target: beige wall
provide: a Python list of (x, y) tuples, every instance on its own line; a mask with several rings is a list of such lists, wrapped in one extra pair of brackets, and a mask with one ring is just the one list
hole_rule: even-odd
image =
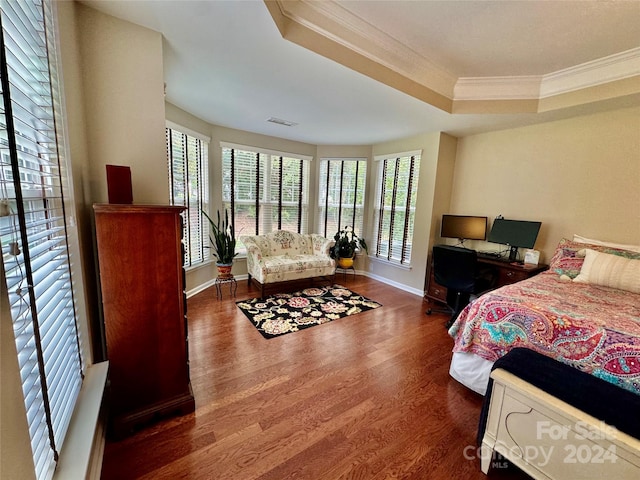
[(630, 108), (532, 126), (465, 137), (459, 140), (455, 168), (451, 207), (453, 213), (487, 215), (491, 218), (501, 214), (506, 218), (543, 221), (536, 248), (542, 251), (542, 260), (548, 262), (559, 240), (564, 237), (570, 238), (576, 233), (593, 238), (624, 243), (640, 244), (640, 137), (639, 130), (640, 108)]
[(99, 361), (103, 345), (87, 332), (100, 330), (98, 285), (95, 265), (92, 204), (108, 201), (105, 164), (131, 165), (134, 201), (138, 203), (168, 203), (168, 190), (166, 183), (166, 159), (164, 129), (164, 89), (162, 55), (162, 38), (160, 34), (101, 13), (78, 2), (56, 2), (60, 36), (60, 50), (64, 83), (68, 146), (68, 157), (71, 163), (77, 228), (80, 239), (78, 257), (85, 288), (86, 308), (89, 315), (81, 314), (83, 336), (93, 338), (93, 351)]
[(450, 213), (451, 207), (450, 203), (453, 184), (453, 180), (458, 139), (442, 133), (440, 141), (440, 146), (433, 194), (434, 200), (433, 214), (431, 218), (431, 227), (428, 248), (430, 253), (432, 245), (441, 241), (439, 236), (442, 214)]
[(87, 136), (90, 171), (90, 197), (92, 202), (104, 202), (108, 201), (105, 165), (110, 164), (131, 166), (134, 203), (167, 204), (169, 199), (166, 177), (166, 163), (163, 58), (161, 34), (102, 13), (83, 5), (78, 5), (80, 52), (83, 64), (84, 112), (87, 128)]
[(82, 60), (79, 49), (80, 39), (77, 24), (78, 4), (74, 2), (56, 2), (59, 31), (59, 49), (61, 68), (63, 73), (67, 147), (65, 155), (71, 167), (72, 196), (65, 192), (65, 200), (73, 199), (76, 222), (68, 222), (67, 228), (72, 238), (74, 226), (77, 231), (78, 242), (70, 241), (70, 254), (74, 284), (83, 283), (82, 294), (75, 289), (74, 294), (79, 314), (79, 330), (82, 338), (83, 356), (87, 364), (102, 360), (103, 344), (93, 332), (100, 332), (99, 313), (99, 303), (96, 292), (97, 288), (93, 247), (92, 210), (90, 183), (90, 172), (84, 104), (82, 73)]

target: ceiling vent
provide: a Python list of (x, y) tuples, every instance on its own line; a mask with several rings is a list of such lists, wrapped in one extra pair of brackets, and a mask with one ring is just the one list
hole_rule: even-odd
[(266, 120), (269, 122), (290, 127), (298, 125), (297, 123), (277, 118), (273, 117), (271, 117)]

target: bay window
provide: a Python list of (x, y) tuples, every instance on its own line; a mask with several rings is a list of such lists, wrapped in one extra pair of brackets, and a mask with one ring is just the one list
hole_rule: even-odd
[[(236, 235), (255, 235), (267, 233), (276, 230), (286, 230), (302, 233), (308, 233), (308, 202), (309, 164), (312, 157), (223, 143), (222, 147), (222, 198), (223, 208), (228, 210)], [(241, 253), (245, 247), (238, 241), (237, 248)]]
[(208, 178), (208, 154), (209, 138), (180, 126), (167, 122), (166, 139), (169, 180), (170, 204), (186, 207), (183, 217), (183, 234), (185, 249), (184, 266), (188, 267), (203, 263), (210, 258), (209, 239), (209, 223), (202, 213), (203, 209), (208, 212), (209, 195)]
[(326, 158), (321, 160), (320, 167), (318, 201), (318, 232), (328, 238), (332, 238), (340, 230), (350, 225), (359, 237), (363, 238), (364, 207), (367, 163), (366, 159), (355, 158), (333, 159)]
[(421, 151), (415, 151), (375, 157), (377, 165), (377, 188), (375, 210), (375, 219), (376, 231), (373, 256), (394, 263), (405, 265), (410, 263), (412, 249), (417, 190)]

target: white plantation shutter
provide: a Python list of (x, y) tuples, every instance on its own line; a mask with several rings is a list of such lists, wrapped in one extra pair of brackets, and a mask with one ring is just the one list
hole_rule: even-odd
[(270, 223), (271, 209), (260, 208), (259, 202), (265, 200), (265, 190), (268, 186), (265, 181), (268, 162), (268, 155), (245, 150), (225, 148), (223, 152), (222, 166), (223, 208), (229, 212), (236, 236), (245, 234), (250, 235), (260, 232), (264, 232), (267, 227), (266, 223)]
[(35, 466), (37, 479), (51, 478), (81, 386), (83, 367), (77, 327), (68, 249), (63, 192), (66, 180), (64, 152), (57, 122), (60, 118), (58, 78), (56, 70), (53, 16), (50, 1), (22, 0), (0, 2), (0, 19), (2, 26), (0, 70), (2, 94), (0, 110), (0, 198), (9, 204), (9, 215), (0, 217), (0, 236), (5, 273)]
[(367, 163), (366, 159), (323, 159), (320, 165), (318, 215), (318, 231), (326, 237), (331, 238), (340, 230), (348, 226), (352, 227), (358, 236), (363, 238), (364, 205), (365, 198), (366, 176)]
[(208, 211), (209, 196), (208, 191), (208, 139), (180, 131), (181, 127), (173, 126), (166, 128), (166, 138), (169, 181), (170, 201), (171, 205), (178, 205), (187, 207), (183, 214), (183, 235), (185, 248), (184, 265), (188, 267), (201, 263), (209, 259), (209, 224), (202, 211)]
[(378, 164), (377, 199), (375, 215), (376, 233), (375, 256), (395, 263), (406, 264), (410, 263), (412, 248), (417, 190), (417, 181), (419, 176), (420, 152), (409, 152), (390, 156), (376, 157)]
[[(310, 158), (306, 157), (222, 143), (222, 196), (223, 208), (228, 210), (237, 236), (244, 235), (264, 234), (279, 229), (307, 233), (308, 229), (308, 191)], [(237, 250), (242, 253), (245, 247), (238, 241)]]
[(308, 163), (301, 159), (286, 157), (271, 156), (271, 167), (270, 200), (268, 204), (270, 208), (272, 230), (278, 229), (302, 233), (306, 233), (306, 229), (308, 214), (308, 208), (307, 189), (302, 187), (308, 182)]

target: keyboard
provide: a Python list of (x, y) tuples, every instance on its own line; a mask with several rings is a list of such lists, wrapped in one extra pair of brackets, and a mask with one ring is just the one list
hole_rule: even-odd
[(480, 258), (494, 259), (498, 259), (502, 258), (501, 254), (498, 252), (479, 252), (481, 251), (477, 252), (477, 256)]

